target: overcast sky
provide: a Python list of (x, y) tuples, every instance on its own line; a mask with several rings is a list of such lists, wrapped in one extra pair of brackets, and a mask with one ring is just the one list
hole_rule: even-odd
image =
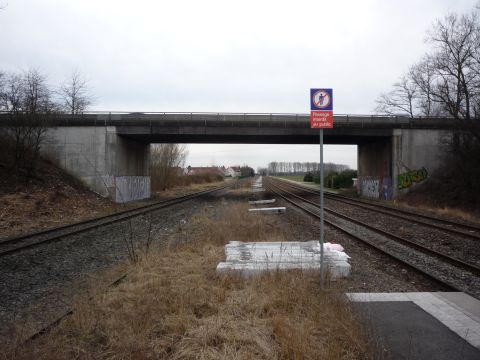
[[(299, 112), (309, 112), (309, 88), (314, 87), (330, 87), (334, 89), (334, 112), (340, 114), (371, 114), (378, 94), (389, 89), (392, 83), (429, 49), (425, 41), (426, 32), (434, 20), (449, 13), (470, 11), (478, 0), (336, 0), (296, 1), (244, 0), (240, 1), (80, 0), (0, 0), (0, 35), (0, 70), (15, 71), (35, 68), (47, 75), (52, 86), (58, 85), (76, 68), (86, 76), (96, 100), (91, 110), (122, 111)], [(190, 145), (187, 166), (248, 164), (254, 167), (265, 165), (270, 161), (318, 161), (318, 146), (288, 145)], [(325, 160), (349, 165), (356, 169), (356, 146), (326, 146)]]

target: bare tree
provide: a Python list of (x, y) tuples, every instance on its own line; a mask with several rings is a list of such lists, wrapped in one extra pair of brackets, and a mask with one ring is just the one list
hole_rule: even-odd
[(185, 145), (175, 144), (158, 144), (153, 146), (151, 153), (151, 166), (150, 171), (152, 182), (152, 188), (158, 190), (164, 190), (173, 185), (172, 182), (176, 175), (180, 175), (178, 172), (182, 170), (187, 154), (187, 149)]
[(257, 170), (257, 174), (259, 174), (261, 176), (266, 176), (268, 172), (267, 168), (262, 167), (258, 167)]
[(26, 117), (26, 126), (28, 135), (26, 138), (26, 146), (24, 149), (24, 155), (25, 157), (23, 166), (27, 171), (27, 177), (34, 174), (40, 150), (40, 146), (44, 139), (49, 123), (51, 117), (54, 112), (58, 110), (56, 105), (52, 100), (52, 92), (49, 88), (46, 81), (46, 77), (36, 70), (29, 70), (24, 75), (24, 104), (23, 106)]
[(59, 93), (62, 98), (63, 102), (63, 109), (69, 113), (73, 114), (77, 114), (81, 113), (86, 110), (93, 100), (88, 88), (86, 80), (77, 69), (72, 71), (70, 78), (59, 88)]
[(277, 175), (278, 165), (278, 164), (275, 160), (274, 162), (270, 162), (268, 165), (268, 171), (270, 175)]
[(10, 117), (9, 123), (4, 134), (4, 142), (11, 144), (13, 156), (13, 167), (17, 173), (21, 172), (25, 174), (27, 178), (31, 177), (35, 172), (41, 144), (46, 133), (51, 117), (57, 109), (56, 105), (52, 102), (51, 97), (52, 93), (47, 85), (45, 76), (36, 70), (32, 69), (20, 74), (11, 74), (6, 77), (3, 83), (0, 102), (0, 108), (8, 112)]
[(412, 66), (408, 74), (409, 78), (416, 84), (417, 88), (417, 103), (416, 103), (418, 114), (426, 117), (437, 116), (441, 116), (444, 111), (439, 103), (434, 100), (432, 89), (435, 77), (435, 70), (430, 59), (427, 55), (423, 60)]
[(0, 109), (12, 113), (17, 113), (22, 110), (22, 102), (23, 82), (21, 74), (10, 74), (8, 75), (4, 74), (3, 76), (1, 96)]
[(406, 114), (412, 119), (415, 115), (415, 111), (416, 107), (415, 103), (417, 99), (417, 84), (411, 80), (409, 76), (403, 76), (399, 81), (393, 84), (393, 90), (387, 93), (382, 93), (376, 101), (377, 103), (376, 111), (380, 113), (384, 113), (392, 115), (397, 114)]
[(463, 15), (451, 14), (435, 22), (428, 34), (428, 41), (433, 45), (433, 51), (412, 67), (408, 73), (398, 83), (394, 84), (394, 89), (388, 93), (379, 95), (377, 111), (392, 114), (399, 111), (407, 114), (412, 118), (418, 115), (427, 116), (446, 115), (457, 119), (462, 128), (471, 133), (480, 143), (480, 25), (477, 11), (472, 11)]
[(429, 90), (434, 101), (440, 103), (449, 114), (460, 122), (463, 128), (469, 130), (478, 141), (480, 141), (480, 128), (478, 124), (478, 107), (480, 100), (480, 27), (477, 15), (474, 11), (469, 14), (462, 15), (452, 14), (436, 22), (429, 35), (429, 40), (435, 46), (435, 51), (429, 58), (430, 65), (434, 71), (434, 79)]

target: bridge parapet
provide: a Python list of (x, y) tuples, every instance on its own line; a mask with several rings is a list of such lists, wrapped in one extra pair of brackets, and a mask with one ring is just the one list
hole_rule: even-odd
[[(301, 127), (306, 128), (310, 127), (310, 114), (282, 113), (218, 113), (196, 112), (87, 112), (80, 114), (56, 114), (50, 121), (50, 126), (157, 126), (166, 125), (215, 127), (219, 126), (223, 127), (229, 125), (233, 127), (253, 126), (258, 127)], [(335, 127), (348, 128), (354, 128), (425, 129), (458, 129), (458, 123), (454, 118), (428, 117), (409, 118), (402, 116), (374, 115), (358, 115), (338, 114), (334, 116)], [(0, 113), (0, 125), (12, 123), (11, 116), (7, 113)]]

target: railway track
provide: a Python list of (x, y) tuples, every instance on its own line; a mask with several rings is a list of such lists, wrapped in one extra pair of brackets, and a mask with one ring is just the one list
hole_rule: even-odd
[[(73, 315), (74, 311), (70, 307), (70, 309), (66, 311), (62, 314), (57, 317), (57, 318), (46, 325), (26, 338), (23, 342), (23, 344), (33, 341), (42, 336), (48, 333), (61, 323), (61, 321), (67, 318), (72, 315)], [(123, 282), (130, 274), (126, 273), (120, 276), (119, 276), (109, 284), (107, 288), (112, 288), (117, 286)]]
[[(325, 192), (325, 198), (364, 209), (406, 220), (435, 229), (439, 229), (446, 232), (456, 235), (461, 235), (476, 240), (480, 240), (480, 226), (472, 224), (467, 224), (455, 221), (440, 218), (428, 215), (397, 208), (391, 206), (375, 203), (366, 200), (356, 199), (337, 194)], [(319, 191), (299, 184), (295, 184), (289, 181), (276, 179), (272, 181), (282, 182), (293, 188), (312, 194), (319, 195)]]
[[(383, 230), (349, 217), (327, 208), (326, 212), (328, 216), (325, 220), (326, 224), (352, 237), (413, 269), (427, 277), (455, 291), (463, 291), (480, 298), (480, 267), (428, 248)], [(318, 204), (302, 197), (287, 190), (288, 184), (268, 179), (266, 188), (270, 191), (314, 217), (319, 218)]]
[[(203, 196), (229, 188), (233, 185), (230, 184), (181, 196), (176, 198), (165, 200), (98, 218), (63, 226), (4, 240), (0, 242), (1, 251), (0, 256), (11, 254), (33, 247), (51, 242), (60, 240), (69, 236), (125, 220), (174, 205), (183, 202)], [(30, 335), (23, 341), (26, 343), (32, 341), (49, 332), (53, 329), (63, 320), (73, 314), (73, 309), (70, 308), (59, 315), (52, 321)], [(116, 287), (127, 278), (129, 274), (125, 273), (114, 279), (106, 288)], [(1, 247), (6, 245), (14, 247), (8, 250)]]
[(188, 194), (175, 198), (165, 200), (104, 216), (44, 230), (15, 237), (0, 240), (0, 258), (9, 255), (28, 249), (55, 241), (61, 241), (63, 238), (122, 221), (160, 209), (164, 208), (205, 195), (225, 189), (232, 185), (223, 185), (218, 187)]
[[(439, 226), (432, 223), (425, 224), (424, 221), (419, 221), (415, 218), (396, 214), (382, 209), (369, 207), (360, 205), (354, 201), (340, 201), (335, 197), (328, 197), (327, 205), (338, 212), (338, 216), (346, 215), (350, 219), (356, 219), (363, 223), (370, 224), (379, 229), (386, 229), (398, 236), (409, 240), (413, 243), (412, 246), (417, 246), (436, 250), (437, 252), (448, 254), (450, 258), (457, 258), (473, 265), (480, 266), (480, 250), (478, 246), (478, 239), (474, 235), (468, 236), (462, 231), (455, 230), (451, 231), (446, 231), (444, 226)], [(290, 182), (279, 182), (273, 179), (274, 183), (294, 189), (294, 192), (309, 197), (314, 196), (314, 201), (317, 201), (317, 192), (313, 191), (304, 191), (294, 184)]]

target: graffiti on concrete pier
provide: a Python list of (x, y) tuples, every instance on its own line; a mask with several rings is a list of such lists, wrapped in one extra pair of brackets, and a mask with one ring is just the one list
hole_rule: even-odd
[(403, 189), (411, 187), (414, 183), (419, 183), (425, 180), (428, 176), (428, 172), (425, 168), (425, 167), (420, 168), (422, 169), (416, 170), (411, 170), (405, 173), (399, 174), (398, 177), (398, 189)]
[(362, 183), (361, 184), (361, 192), (362, 196), (373, 198), (379, 198), (380, 194), (380, 180), (378, 179), (363, 179)]

